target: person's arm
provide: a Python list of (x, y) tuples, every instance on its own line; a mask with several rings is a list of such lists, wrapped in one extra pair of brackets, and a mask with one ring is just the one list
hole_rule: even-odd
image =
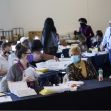
[(6, 74), (7, 72), (7, 70), (3, 69), (2, 70), (2, 65), (0, 61), (0, 76), (2, 76)]
[(16, 73), (14, 69), (15, 69), (13, 65), (9, 70), (6, 76), (8, 82), (9, 81), (14, 82), (15, 78), (15, 75)]
[(69, 80), (74, 80), (74, 75), (75, 75), (72, 68), (72, 65), (69, 65), (66, 69), (66, 73), (68, 77)]
[(91, 26), (89, 26), (90, 30), (90, 37), (94, 37), (94, 33)]
[(4, 70), (0, 69), (0, 76), (4, 76), (7, 72), (7, 70)]
[(106, 31), (102, 41), (100, 47), (101, 52), (107, 43), (107, 31)]

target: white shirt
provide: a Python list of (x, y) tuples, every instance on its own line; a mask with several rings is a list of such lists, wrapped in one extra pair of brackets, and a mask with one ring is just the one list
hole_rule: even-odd
[(4, 57), (1, 55), (0, 56), (0, 69), (5, 70), (3, 71), (8, 71), (8, 60)]
[(103, 38), (102, 45), (103, 46), (107, 45), (107, 48), (110, 49), (111, 49), (111, 27), (108, 27), (106, 30), (106, 31)]
[(10, 69), (10, 67), (18, 61), (18, 59), (15, 54), (14, 52), (12, 53), (8, 56), (8, 69)]

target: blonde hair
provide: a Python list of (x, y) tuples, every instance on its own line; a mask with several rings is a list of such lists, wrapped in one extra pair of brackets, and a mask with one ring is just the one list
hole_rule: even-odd
[(70, 48), (69, 53), (70, 57), (72, 55), (80, 55), (81, 54), (81, 50), (79, 46), (78, 45), (74, 45)]
[(60, 39), (60, 44), (64, 46), (67, 46), (67, 43), (65, 39)]

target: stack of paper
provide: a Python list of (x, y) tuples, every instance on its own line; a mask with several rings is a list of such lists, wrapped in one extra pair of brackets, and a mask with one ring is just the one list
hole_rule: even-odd
[(12, 93), (18, 96), (18, 97), (22, 97), (34, 95), (38, 95), (37, 94), (34, 89), (29, 88), (27, 85), (27, 83), (23, 81), (18, 81), (20, 82), (8, 82), (8, 86), (11, 92)]
[(93, 53), (84, 52), (86, 53), (82, 53), (82, 56), (85, 57), (91, 57), (96, 55), (98, 53), (93, 52)]
[(60, 61), (56, 61), (52, 60), (46, 61), (46, 66), (47, 64), (48, 69), (53, 70), (62, 70), (66, 69), (66, 67), (72, 62), (68, 59), (69, 60), (63, 60), (61, 59)]
[(0, 96), (4, 96), (5, 94), (0, 92)]
[(0, 103), (3, 102), (7, 102), (12, 101), (11, 97), (9, 96), (4, 96), (0, 97)]

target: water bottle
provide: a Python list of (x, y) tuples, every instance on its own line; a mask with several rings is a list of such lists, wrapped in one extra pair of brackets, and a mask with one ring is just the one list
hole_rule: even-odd
[(101, 81), (103, 80), (103, 70), (100, 68), (99, 67), (98, 74), (99, 72), (98, 80)]
[(65, 55), (61, 54), (61, 58), (64, 58), (64, 56)]
[(65, 83), (69, 81), (69, 78), (67, 74), (65, 74), (65, 76), (63, 78), (63, 83)]

